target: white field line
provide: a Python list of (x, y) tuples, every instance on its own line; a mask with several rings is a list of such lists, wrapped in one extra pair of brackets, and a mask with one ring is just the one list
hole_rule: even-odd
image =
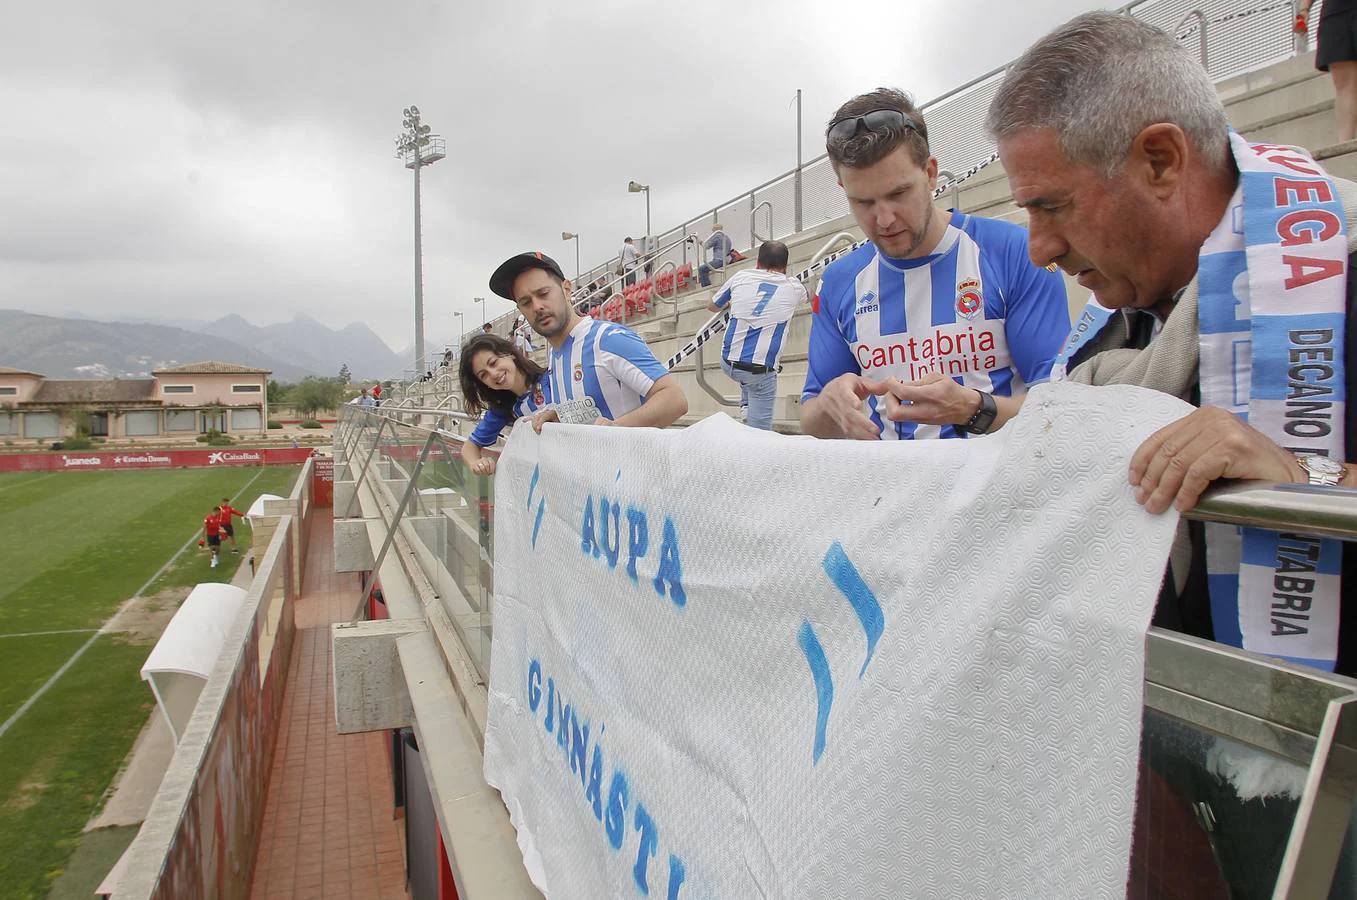
[[(50, 678), (41, 686), (4, 722), (0, 724), (0, 738), (57, 682), (109, 627), (127, 606), (142, 597), (143, 592), (148, 588), (197, 540), (200, 529), (195, 529), (188, 539), (136, 592), (133, 597), (121, 604), (118, 610), (76, 650)], [(243, 493), (265, 471), (263, 466), (236, 494)]]
[(38, 631), (23, 633), (16, 633), (0, 634), (0, 639), (5, 638), (31, 637), (38, 636), (85, 633), (97, 632), (100, 629), (71, 629), (69, 630), (60, 630)]
[(13, 484), (0, 487), (1, 492), (30, 485), (62, 473), (56, 472), (51, 472), (40, 476)]

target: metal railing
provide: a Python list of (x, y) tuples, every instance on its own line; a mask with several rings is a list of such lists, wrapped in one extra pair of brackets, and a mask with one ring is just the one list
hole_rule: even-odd
[[(1239, 815), (1230, 784), (1220, 773), (1219, 754), (1271, 771), (1293, 786), (1295, 796), (1273, 795), (1246, 827), (1274, 834), (1286, 850), (1264, 884), (1248, 883), (1248, 895), (1299, 898), (1327, 898), (1357, 790), (1357, 681), (1153, 627), (1145, 643), (1145, 720), (1142, 738), (1143, 782), (1153, 774), (1185, 794), (1182, 798), (1207, 824)], [(494, 481), (469, 472), (460, 460), (461, 436), (397, 422), (377, 411), (346, 409), (336, 433), (336, 482), (365, 483), (379, 503), (386, 549), (399, 529), (412, 551), (400, 554), (403, 564), (417, 566), (422, 583), (432, 584), (483, 680), (488, 678), (494, 603)], [(1214, 486), (1189, 517), (1357, 541), (1357, 491), (1259, 483)], [(1207, 828), (1204, 838), (1217, 850), (1230, 833)], [(1199, 800), (1190, 792), (1211, 784), (1211, 798)], [(1228, 877), (1226, 857), (1216, 854), (1222, 877)], [(1141, 803), (1162, 804), (1162, 795), (1147, 795)], [(1180, 785), (1171, 779), (1186, 772), (1191, 784)], [(1164, 853), (1187, 852), (1170, 845)]]
[[(1301, 51), (1293, 33), (1294, 13), (1291, 0), (1260, 4), (1255, 0), (1136, 0), (1119, 11), (1165, 28), (1196, 50), (1213, 79), (1218, 81), (1280, 61)], [(822, 154), (711, 207), (657, 236), (657, 243), (673, 247), (676, 240), (702, 232), (718, 221), (724, 222), (736, 248), (755, 247), (759, 239), (776, 238), (813, 228), (850, 213), (826, 155)], [(921, 105), (941, 169), (963, 170), (992, 151), (993, 145), (982, 128), (986, 110), (1008, 66), (1007, 62)], [(770, 227), (770, 235), (754, 235), (753, 213), (765, 206), (784, 226), (781, 233)], [(1316, 3), (1310, 20), (1319, 21), (1320, 7)]]

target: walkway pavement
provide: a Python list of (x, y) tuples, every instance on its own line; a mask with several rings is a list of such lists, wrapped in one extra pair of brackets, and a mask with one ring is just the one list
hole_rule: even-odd
[(395, 820), (386, 733), (338, 735), (335, 728), (329, 624), (351, 617), (359, 595), (357, 576), (333, 572), (333, 523), (327, 510), (318, 510), (312, 521), (303, 593), (294, 610), (297, 627), (278, 742), (272, 768), (251, 893), (252, 900), (324, 898), (328, 900), (383, 900), (407, 897), (404, 870), (404, 844), (401, 823)]

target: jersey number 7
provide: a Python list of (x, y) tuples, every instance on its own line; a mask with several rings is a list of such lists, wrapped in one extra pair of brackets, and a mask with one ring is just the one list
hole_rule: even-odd
[(761, 315), (777, 290), (777, 285), (772, 283), (764, 282), (759, 285), (757, 291), (761, 299), (753, 310), (752, 314), (756, 316)]

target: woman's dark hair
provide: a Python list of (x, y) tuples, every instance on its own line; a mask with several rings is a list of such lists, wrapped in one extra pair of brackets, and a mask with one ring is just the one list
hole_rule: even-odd
[(487, 351), (498, 357), (511, 357), (519, 370), (526, 378), (530, 390), (546, 370), (531, 359), (519, 348), (505, 338), (489, 333), (480, 333), (473, 336), (462, 348), (459, 369), (459, 377), (466, 410), (469, 415), (478, 415), (486, 409), (496, 409), (508, 415), (518, 397), (510, 391), (493, 389), (482, 383), (475, 375), (473, 369), (473, 359), (479, 352)]

